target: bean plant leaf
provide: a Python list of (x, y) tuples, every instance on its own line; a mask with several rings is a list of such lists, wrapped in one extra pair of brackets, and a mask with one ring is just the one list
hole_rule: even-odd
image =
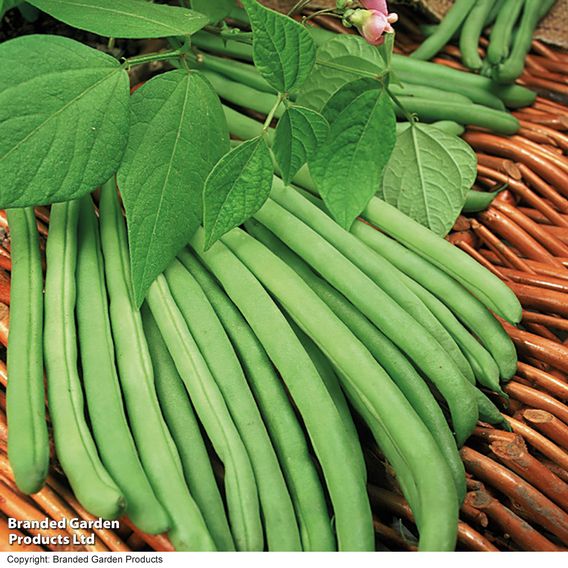
[(122, 157), (128, 136), (129, 77), (116, 59), (73, 40), (57, 36), (30, 35), (0, 43), (0, 207), (20, 207), (64, 201), (80, 197), (108, 179), (117, 169)]
[(222, 20), (228, 16), (235, 5), (235, 0), (191, 0), (191, 7), (198, 12), (207, 16), (210, 23), (216, 23)]
[(123, 162), (118, 173), (118, 181), (127, 214), (133, 285), (136, 303), (140, 305), (150, 285), (188, 241), (201, 223), (202, 213), (202, 194), (206, 178), (220, 157), (229, 149), (228, 130), (220, 101), (209, 84), (199, 73), (176, 70), (159, 75), (149, 81), (132, 95), (131, 132)]
[(314, 65), (316, 56), (316, 46), (308, 31), (296, 21), (284, 15), (264, 7), (255, 0), (243, 0), (243, 4), (249, 16), (253, 32), (253, 54), (255, 65), (270, 85), (278, 91), (284, 93), (300, 86), (309, 75)]
[(205, 248), (209, 248), (219, 238), (248, 219), (261, 208), (268, 197), (271, 189), (273, 176), (273, 166), (270, 152), (263, 138), (259, 136), (240, 144), (234, 148), (219, 161), (207, 179), (204, 194), (204, 212)]
[(181, 7), (154, 4), (145, 0), (27, 0), (33, 5), (57, 19), (71, 26), (103, 36), (121, 38), (156, 38), (183, 35), (191, 35), (206, 26), (209, 22), (207, 16)]
[(378, 76), (385, 74), (387, 67), (378, 49), (370, 45), (362, 37), (351, 35), (342, 35), (325, 42), (318, 48), (316, 65), (313, 71), (301, 87), (296, 103), (321, 112), (324, 106), (331, 96), (345, 84), (361, 77), (360, 71), (376, 74)]
[(307, 108), (299, 106), (293, 106), (288, 108), (279, 121), (275, 133), (272, 148), (277, 163), (284, 182), (288, 185), (293, 177), (305, 163), (313, 158), (318, 147), (326, 138), (329, 130), (329, 122), (320, 114)]
[(476, 177), (477, 163), (476, 155), (468, 144), (459, 137), (446, 133), (433, 126), (418, 123), (407, 127), (398, 135), (395, 147), (386, 168), (380, 193), (383, 199), (439, 235), (444, 236), (448, 233), (461, 211), (468, 191), (472, 186)]
[[(380, 87), (369, 88), (369, 81), (359, 78), (356, 85), (348, 84), (341, 88), (351, 93), (351, 100), (345, 102), (343, 108), (330, 123), (330, 131), (326, 140), (319, 148), (315, 157), (309, 164), (310, 171), (319, 192), (333, 216), (340, 225), (347, 229), (379, 189), (384, 167), (388, 161), (395, 143), (396, 133), (395, 115), (388, 94)], [(331, 108), (324, 108), (323, 116), (331, 116)], [(342, 93), (338, 92), (335, 100), (344, 100)]]

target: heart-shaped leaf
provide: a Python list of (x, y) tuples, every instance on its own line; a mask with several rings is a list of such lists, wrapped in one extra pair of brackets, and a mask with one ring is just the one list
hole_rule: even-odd
[[(396, 132), (395, 116), (389, 96), (375, 80), (359, 79), (354, 82), (346, 84), (330, 101), (328, 108), (323, 110), (323, 115), (335, 117), (330, 124), (330, 131), (326, 140), (319, 148), (315, 157), (309, 164), (310, 172), (318, 190), (328, 208), (338, 223), (347, 230), (379, 189), (384, 167), (388, 161), (395, 143)], [(340, 99), (343, 105), (341, 112), (331, 110)], [(350, 97), (343, 97), (344, 91)]]
[(312, 159), (319, 145), (326, 139), (329, 129), (329, 125), (326, 119), (320, 114), (308, 108), (297, 106), (289, 107), (279, 121), (275, 133), (272, 148), (283, 180), (287, 184), (307, 161)]
[(33, 5), (57, 19), (71, 26), (107, 37), (128, 38), (156, 38), (183, 35), (190, 35), (208, 25), (208, 19), (205, 15), (180, 7), (155, 4), (146, 0), (26, 0)]
[(114, 58), (73, 40), (58, 36), (29, 35), (0, 44), (0, 207), (22, 207), (75, 199), (107, 180), (116, 170), (122, 158), (128, 135), (129, 78), (126, 72)]
[(235, 5), (235, 0), (191, 0), (191, 7), (198, 12), (207, 16), (211, 24), (212, 23), (216, 23), (228, 17)]
[(150, 285), (189, 240), (202, 221), (202, 192), (208, 175), (221, 156), (229, 149), (228, 131), (221, 104), (208, 82), (197, 73), (178, 70), (156, 76), (132, 95), (131, 132), (126, 153), (118, 174), (118, 180), (127, 214), (133, 285), (136, 303), (140, 305)]
[(380, 193), (383, 199), (441, 236), (445, 236), (449, 231), (462, 210), (468, 190), (473, 186), (477, 172), (477, 158), (470, 146), (459, 137), (446, 133), (431, 125), (417, 123), (407, 127), (399, 134), (390, 159), (385, 169), (382, 186)]
[(240, 144), (234, 148), (219, 161), (207, 179), (204, 194), (204, 214), (205, 248), (209, 248), (212, 244), (226, 233), (250, 218), (264, 203), (268, 197), (272, 186), (273, 172), (273, 165), (269, 150), (263, 138), (259, 136)]
[(253, 32), (253, 55), (255, 64), (260, 72), (269, 84), (279, 92), (285, 93), (299, 87), (309, 75), (313, 67), (316, 56), (316, 46), (308, 31), (301, 25), (289, 17), (264, 7), (256, 0), (243, 0), (243, 4), (248, 14)]

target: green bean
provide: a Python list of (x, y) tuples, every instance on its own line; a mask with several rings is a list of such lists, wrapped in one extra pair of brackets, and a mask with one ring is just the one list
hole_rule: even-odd
[[(420, 518), (420, 549), (425, 550), (445, 550), (454, 548), (457, 528), (457, 498), (455, 492), (447, 490), (452, 483), (451, 474), (433, 438), (402, 394), (368, 351), (295, 272), (257, 241), (242, 231), (235, 229), (223, 237), (233, 252), (262, 282), (331, 361), (343, 379), (348, 379), (351, 385), (359, 391), (364, 402), (380, 419), (392, 441), (407, 461), (414, 477), (420, 497), (421, 509), (424, 513)], [(248, 293), (253, 283), (243, 281), (243, 275), (239, 275), (239, 287)], [(341, 476), (342, 496), (345, 497), (345, 478)], [(254, 309), (258, 307), (258, 297), (251, 300)], [(336, 455), (336, 467), (343, 461)], [(339, 527), (339, 517), (336, 509), (336, 520)], [(280, 335), (273, 338), (280, 343)], [(353, 530), (352, 519), (349, 527)]]
[(110, 303), (110, 318), (115, 347), (118, 371), (132, 433), (145, 471), (156, 495), (169, 516), (171, 525), (169, 536), (177, 550), (214, 550), (215, 546), (199, 510), (187, 488), (178, 454), (161, 412), (155, 389), (152, 363), (142, 325), (141, 316), (133, 301), (126, 229), (118, 199), (114, 180), (110, 180), (102, 186), (100, 201), (100, 227), (106, 279)]
[[(405, 111), (416, 114), (421, 121), (429, 122), (448, 119), (464, 125), (473, 125), (483, 127), (497, 133), (510, 135), (516, 133), (520, 126), (518, 119), (511, 114), (476, 104), (464, 104), (440, 99), (436, 101), (415, 97), (400, 96), (399, 100), (404, 106)], [(398, 118), (404, 118), (404, 112), (396, 106), (395, 111)]]
[(437, 102), (441, 100), (451, 102), (463, 104), (471, 104), (474, 102), (466, 96), (458, 93), (447, 91), (430, 86), (405, 83), (400, 85), (392, 84), (388, 89), (397, 97), (403, 96), (416, 97), (422, 99), (426, 99)]
[(353, 454), (352, 458), (355, 464), (357, 464), (365, 481), (367, 476), (365, 463), (358, 433), (356, 428), (346, 399), (336, 374), (330, 362), (323, 354), (309, 336), (304, 333), (289, 315), (285, 313), (286, 316), (295, 334), (296, 334), (313, 363), (329, 393), (337, 410), (340, 415), (349, 439), (349, 444)]
[(522, 309), (518, 300), (511, 290), (502, 281), (480, 265), (468, 255), (415, 221), (405, 215), (393, 206), (374, 196), (369, 203), (362, 215), (367, 220), (398, 241), (456, 279), (490, 309), (508, 321), (516, 324), (521, 320)]
[(253, 65), (223, 58), (208, 54), (201, 53), (196, 59), (188, 58), (190, 66), (201, 71), (206, 70), (220, 74), (228, 79), (266, 94), (275, 94), (275, 90), (271, 87)]
[(500, 324), (485, 307), (458, 282), (445, 272), (418, 254), (383, 234), (377, 231), (372, 234), (362, 228), (363, 222), (357, 222), (352, 226), (351, 231), (369, 246), (381, 254), (401, 270), (436, 296), (453, 311), (456, 315), (479, 339), (493, 357), (499, 368), (502, 378), (509, 378), (515, 373), (517, 360), (515, 349), (513, 343)]
[(144, 304), (141, 309), (142, 319), (154, 370), (156, 388), (159, 400), (166, 422), (178, 449), (183, 468), (184, 476), (190, 491), (202, 513), (210, 533), (219, 551), (234, 551), (235, 547), (225, 510), (198, 420), (184, 385), (148, 306)]
[(483, 211), (488, 208), (500, 192), (501, 191), (487, 192), (482, 192), (474, 190), (468, 190), (462, 211), (468, 213)]
[(275, 452), (237, 356), (225, 331), (201, 287), (179, 260), (174, 260), (166, 270), (165, 274), (171, 293), (217, 384), (248, 453), (256, 481), (267, 538), (268, 550), (273, 551), (292, 551), (301, 549), (300, 536), (291, 499)]
[[(252, 219), (246, 225), (247, 231), (276, 254), (299, 275), (345, 324), (351, 331), (365, 346), (377, 361), (387, 372), (407, 399), (432, 434), (451, 471), (458, 495), (461, 501), (465, 495), (465, 479), (463, 465), (454, 440), (444, 415), (425, 382), (412, 365), (394, 344), (384, 335), (356, 308), (339, 292), (312, 271), (309, 265), (266, 228)], [(385, 434), (381, 433), (381, 445)], [(358, 411), (367, 412), (359, 407)]]
[(237, 550), (263, 551), (263, 535), (256, 483), (248, 454), (231, 416), (224, 399), (198, 346), (188, 328), (187, 324), (170, 291), (165, 277), (161, 274), (151, 286), (147, 296), (147, 302), (203, 426), (225, 468), (224, 480), (230, 521)]
[[(223, 109), (229, 128), (231, 135), (236, 136), (242, 140), (248, 140), (261, 135), (263, 131), (263, 125), (256, 120), (236, 111), (230, 107), (223, 105)], [(274, 134), (274, 129), (270, 128), (267, 131), (268, 139), (272, 141)]]
[(77, 343), (74, 313), (76, 296), (75, 275), (77, 252), (77, 232), (79, 201), (54, 204), (51, 209), (49, 232), (46, 253), (47, 268), (45, 285), (44, 354), (47, 377), (49, 407), (57, 456), (76, 497), (85, 509), (93, 515), (111, 519), (118, 517), (124, 511), (125, 499), (100, 461), (97, 451), (84, 415), (84, 403), (81, 383), (77, 368)]
[(386, 294), (421, 325), (449, 355), (463, 376), (474, 381), (473, 372), (467, 360), (451, 336), (417, 296), (400, 281), (399, 271), (390, 263), (355, 237), (335, 223), (326, 213), (297, 192), (285, 187), (282, 181), (276, 177), (272, 187), (271, 198), (324, 238), (367, 276)]
[(322, 469), (333, 505), (339, 549), (343, 551), (374, 550), (371, 511), (366, 493), (365, 482), (359, 469), (353, 465), (347, 436), (340, 416), (329, 394), (310, 359), (284, 317), (258, 281), (222, 242), (217, 242), (207, 252), (203, 251), (203, 232), (200, 228), (191, 242), (195, 251), (220, 281), (228, 295), (236, 304), (263, 345), (268, 355), (279, 371), (303, 419)]
[(484, 28), (490, 26), (495, 20), (498, 15), (502, 9), (505, 0), (495, 0), (491, 9), (488, 14), (484, 24)]
[(108, 311), (108, 303), (98, 223), (90, 194), (80, 200), (78, 231), (78, 249), (76, 273), (77, 287), (76, 313), (84, 387), (94, 438), (103, 463), (126, 498), (126, 512), (131, 519), (142, 531), (152, 534), (164, 533), (169, 527), (168, 516), (158, 501), (142, 467), (126, 417), (115, 362), (115, 355)]
[(418, 60), (393, 53), (393, 69), (397, 76), (403, 83), (420, 84), (463, 94), (469, 98), (475, 103), (500, 110), (504, 109), (503, 103), (508, 107), (514, 108), (531, 105), (536, 100), (536, 93), (524, 87), (517, 85), (499, 85), (490, 79), (472, 73), (468, 73), (437, 64)]
[(542, 0), (525, 0), (520, 22), (519, 26), (516, 32), (511, 51), (508, 58), (500, 64), (495, 73), (495, 79), (500, 82), (512, 82), (521, 75), (524, 69), (525, 59), (531, 47), (534, 29), (535, 29), (540, 19), (540, 12)]
[(481, 57), (478, 52), (480, 39), (485, 23), (489, 16), (494, 4), (494, 0), (477, 0), (467, 16), (463, 24), (460, 36), (459, 46), (461, 51), (461, 59), (465, 66), (473, 70), (480, 70), (482, 63)]
[(508, 422), (493, 403), (484, 393), (479, 390), (478, 389), (476, 394), (480, 411), (480, 420), (496, 426), (501, 426), (507, 430), (512, 431)]
[(430, 333), (402, 308), (369, 277), (316, 232), (270, 198), (254, 217), (273, 232), (361, 310), (386, 335), (418, 365), (435, 384), (449, 404), (458, 443), (462, 444), (471, 433), (477, 420), (477, 405), (469, 395), (469, 384), (453, 361)]
[(30, 494), (40, 490), (48, 474), (49, 462), (49, 443), (45, 409), (45, 394), (43, 374), (43, 277), (36, 220), (33, 208), (20, 209), (7, 209), (7, 216), (10, 232), (12, 269), (11, 273), (9, 343), (7, 364), (9, 380), (7, 388), (6, 407), (8, 426), (8, 456), (17, 486), (23, 493)]
[(192, 35), (192, 45), (198, 48), (223, 54), (230, 54), (232, 57), (246, 61), (252, 61), (252, 46), (248, 44), (226, 38), (204, 31), (200, 31)]
[(505, 0), (502, 7), (496, 17), (495, 23), (491, 31), (487, 51), (487, 59), (492, 65), (496, 65), (502, 62), (509, 54), (512, 32), (520, 14), (524, 4), (524, 0)]
[[(217, 73), (205, 70), (201, 72), (209, 81), (217, 93), (219, 97), (231, 103), (241, 107), (250, 109), (268, 116), (277, 101), (277, 95), (260, 91), (243, 84), (233, 81)], [(274, 118), (280, 118), (286, 109), (282, 102), (274, 113)]]
[(231, 340), (238, 354), (278, 455), (294, 504), (301, 532), (303, 549), (307, 551), (335, 551), (335, 539), (332, 532), (323, 489), (312, 460), (306, 440), (284, 388), (260, 342), (237, 308), (215, 281), (213, 277), (189, 251), (184, 250), (177, 256), (199, 283), (215, 310)]
[(425, 40), (411, 55), (412, 58), (423, 60), (428, 60), (435, 56), (450, 40), (456, 31), (461, 25), (464, 20), (475, 6), (477, 0), (456, 0), (456, 1), (437, 27), (436, 31)]

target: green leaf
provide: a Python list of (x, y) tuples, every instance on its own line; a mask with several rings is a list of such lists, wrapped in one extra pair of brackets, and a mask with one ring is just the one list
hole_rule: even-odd
[(326, 138), (329, 130), (329, 125), (326, 119), (320, 114), (304, 107), (294, 106), (288, 108), (279, 121), (276, 129), (272, 148), (284, 182), (288, 185), (293, 177), (305, 163), (313, 158), (318, 147)]
[(128, 134), (129, 79), (126, 72), (114, 58), (69, 39), (57, 36), (31, 35), (0, 43), (0, 208), (46, 204), (78, 198), (109, 178), (117, 169), (123, 154)]
[(259, 136), (243, 143), (234, 148), (219, 161), (207, 179), (204, 194), (204, 214), (205, 248), (209, 248), (219, 238), (248, 219), (260, 209), (270, 194), (273, 175), (273, 165), (269, 150), (263, 138)]
[(315, 157), (309, 164), (310, 172), (320, 194), (333, 216), (340, 225), (348, 229), (354, 220), (363, 210), (373, 195), (378, 191), (384, 167), (388, 161), (395, 143), (396, 133), (395, 116), (389, 96), (382, 88), (369, 88), (369, 79), (358, 79), (357, 85), (347, 84), (342, 88), (351, 94), (351, 100), (344, 102), (343, 110), (338, 113), (331, 108), (339, 100), (345, 100), (341, 91), (337, 93), (323, 113), (324, 116), (336, 115), (330, 126), (330, 131), (326, 141), (320, 146)]
[(131, 130), (126, 153), (118, 174), (118, 181), (124, 201), (128, 223), (133, 285), (136, 303), (140, 305), (150, 285), (191, 237), (202, 221), (202, 194), (206, 178), (220, 157), (229, 149), (228, 131), (221, 104), (208, 82), (199, 73), (177, 70), (156, 76), (132, 95)]
[(314, 65), (316, 54), (316, 46), (308, 31), (301, 25), (292, 19), (279, 13), (264, 7), (255, 0), (243, 0), (243, 4), (249, 16), (253, 32), (253, 56), (256, 67), (271, 86), (281, 93), (285, 93), (299, 87), (309, 75)]
[(207, 16), (210, 23), (216, 23), (228, 17), (235, 5), (235, 0), (191, 0), (191, 7), (198, 12)]
[(468, 191), (475, 181), (477, 170), (477, 162), (476, 155), (468, 144), (459, 137), (446, 133), (433, 126), (418, 123), (408, 127), (398, 135), (396, 144), (384, 174), (381, 192), (383, 199), (441, 236), (445, 236), (450, 230), (462, 209)]
[(145, 0), (27, 0), (33, 5), (59, 20), (71, 26), (103, 36), (121, 38), (158, 38), (193, 34), (208, 24), (208, 18), (203, 15), (181, 7), (154, 4)]
[(386, 73), (386, 65), (377, 48), (368, 44), (362, 37), (351, 35), (342, 35), (325, 42), (318, 48), (316, 66), (300, 90), (297, 103), (320, 112), (331, 96), (345, 84), (360, 77), (359, 70), (380, 75)]

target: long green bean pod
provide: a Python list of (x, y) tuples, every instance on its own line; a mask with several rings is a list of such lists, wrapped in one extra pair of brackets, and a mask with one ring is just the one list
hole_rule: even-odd
[(540, 12), (542, 4), (542, 0), (525, 0), (520, 22), (519, 26), (515, 34), (513, 45), (508, 58), (499, 65), (495, 72), (494, 77), (497, 81), (506, 83), (512, 82), (521, 75), (524, 69), (525, 59), (531, 47), (533, 37), (533, 33), (540, 19)]
[(224, 484), (228, 504), (229, 518), (237, 550), (262, 551), (264, 541), (256, 483), (248, 454), (227, 407), (222, 395), (200, 350), (189, 330), (185, 319), (174, 300), (164, 276), (160, 275), (150, 287), (147, 297), (148, 305), (188, 392), (200, 420), (225, 468)]
[(455, 247), (447, 241), (434, 234), (426, 228), (402, 213), (395, 208), (377, 197), (373, 197), (361, 216), (392, 237), (456, 279), (489, 308), (508, 321), (516, 324), (521, 320), (522, 310), (521, 305), (512, 291), (502, 281), (480, 265), (468, 255)]
[(510, 51), (510, 46), (513, 29), (523, 8), (524, 0), (505, 0), (502, 7), (496, 17), (495, 22), (491, 30), (487, 52), (487, 59), (492, 65), (496, 65), (502, 62), (508, 55)]
[(474, 428), (478, 417), (476, 401), (470, 396), (469, 384), (452, 359), (440, 348), (440, 344), (430, 333), (402, 308), (370, 278), (324, 238), (270, 198), (254, 217), (272, 231), (369, 317), (373, 323), (413, 360), (436, 385), (448, 403), (452, 416), (452, 420), (459, 445), (463, 444)]
[(474, 70), (480, 70), (482, 63), (481, 57), (478, 52), (479, 42), (484, 26), (495, 3), (495, 0), (477, 0), (464, 21), (461, 31), (459, 44), (461, 52), (462, 61), (467, 68)]
[(293, 506), (278, 460), (267, 431), (238, 359), (222, 325), (203, 291), (195, 279), (178, 260), (174, 260), (166, 270), (165, 274), (171, 293), (217, 384), (248, 453), (256, 481), (269, 551), (296, 551), (302, 548)]
[[(220, 281), (225, 290), (241, 311), (280, 373), (303, 419), (324, 474), (333, 507), (339, 550), (344, 551), (368, 551), (374, 549), (371, 513), (364, 480), (359, 469), (353, 463), (347, 437), (339, 414), (315, 367), (281, 312), (255, 277), (221, 241), (216, 243), (205, 253), (203, 249), (203, 232), (200, 228), (191, 242), (195, 251)], [(328, 436), (332, 430), (335, 436)]]
[(87, 511), (96, 516), (111, 519), (118, 517), (124, 511), (125, 499), (101, 462), (85, 418), (83, 394), (77, 367), (77, 342), (74, 313), (76, 298), (75, 273), (77, 256), (77, 232), (79, 201), (53, 204), (51, 209), (48, 239), (46, 253), (47, 268), (45, 285), (44, 352), (48, 389), (48, 399), (56, 452), (60, 463), (78, 500)]
[(76, 312), (83, 381), (91, 425), (97, 447), (104, 465), (126, 498), (126, 512), (133, 522), (143, 531), (152, 534), (164, 533), (169, 527), (169, 519), (156, 497), (141, 464), (125, 413), (115, 362), (115, 353), (108, 311), (108, 301), (98, 223), (90, 194), (80, 200), (76, 278), (77, 295)]
[(311, 456), (306, 439), (282, 383), (258, 339), (238, 309), (220, 287), (213, 277), (195, 257), (190, 251), (184, 250), (177, 256), (199, 283), (214, 308), (237, 352), (279, 458), (294, 504), (302, 538), (302, 543), (304, 551), (332, 551), (336, 549), (335, 538), (332, 531), (323, 489)]
[(100, 227), (106, 279), (110, 303), (110, 316), (120, 383), (123, 391), (129, 421), (142, 464), (157, 497), (169, 516), (171, 527), (169, 535), (176, 549), (193, 551), (214, 550), (215, 546), (200, 512), (186, 485), (179, 456), (160, 409), (154, 383), (153, 369), (139, 311), (136, 307), (133, 299), (126, 228), (119, 202), (114, 180), (108, 180), (101, 189), (100, 204)]
[(412, 58), (423, 60), (428, 60), (435, 56), (449, 41), (473, 8), (475, 7), (477, 0), (457, 0), (453, 5), (432, 34), (411, 54)]
[(513, 343), (500, 324), (484, 306), (481, 302), (472, 295), (455, 279), (419, 254), (377, 231), (372, 234), (362, 228), (363, 222), (356, 222), (351, 229), (353, 233), (386, 258), (403, 272), (429, 290), (451, 309), (454, 313), (474, 334), (491, 354), (498, 366), (502, 377), (506, 379), (511, 377), (516, 370), (517, 358)]
[[(464, 125), (473, 125), (483, 127), (500, 134), (512, 135), (516, 133), (520, 126), (518, 119), (510, 113), (476, 104), (467, 104), (451, 101), (446, 101), (443, 97), (437, 100), (408, 96), (400, 96), (399, 101), (403, 104), (406, 111), (417, 115), (422, 122), (430, 122), (448, 119)], [(399, 119), (405, 116), (401, 109), (396, 106), (395, 111)]]
[[(421, 504), (420, 510), (425, 512), (420, 518), (420, 549), (425, 550), (443, 550), (454, 549), (457, 527), (457, 498), (455, 492), (446, 489), (453, 484), (451, 474), (432, 436), (398, 389), (368, 351), (295, 272), (252, 237), (237, 229), (224, 236), (223, 241), (227, 243), (233, 252), (262, 282), (278, 300), (298, 324), (312, 339), (331, 361), (341, 377), (349, 379), (354, 388), (359, 390), (366, 405), (381, 418), (384, 427), (413, 472)], [(248, 292), (255, 282), (243, 281), (244, 275), (240, 275), (239, 286)], [(260, 300), (256, 297), (250, 300), (256, 308)], [(344, 480), (342, 475), (342, 496), (346, 497)], [(336, 467), (341, 459), (336, 455)], [(336, 510), (336, 524), (340, 520)]]
[(467, 360), (452, 337), (419, 298), (400, 281), (399, 271), (390, 263), (358, 239), (335, 223), (328, 215), (298, 192), (284, 186), (281, 180), (275, 177), (271, 195), (272, 199), (310, 227), (325, 239), (356, 266), (421, 325), (439, 343), (452, 359), (463, 376), (474, 382), (473, 372)]
[[(423, 379), (397, 347), (384, 335), (344, 296), (324, 280), (315, 274), (309, 265), (266, 228), (254, 220), (249, 220), (246, 225), (247, 231), (276, 254), (290, 266), (330, 308), (335, 314), (365, 346), (377, 361), (386, 371), (401, 391), (432, 434), (451, 471), (460, 501), (464, 498), (466, 490), (464, 468), (454, 439), (442, 410)], [(358, 406), (358, 410), (366, 415), (368, 411)], [(381, 430), (381, 444), (386, 433)]]
[(17, 486), (23, 493), (30, 494), (40, 490), (48, 473), (49, 463), (49, 443), (45, 407), (45, 394), (43, 374), (43, 277), (37, 227), (33, 208), (20, 209), (7, 209), (7, 216), (10, 233), (12, 265), (10, 295), (10, 318), (7, 366), (9, 379), (7, 388), (6, 405), (8, 428), (8, 456)]
[(159, 400), (166, 422), (178, 449), (187, 485), (201, 512), (216, 546), (219, 551), (235, 551), (235, 546), (227, 518), (224, 505), (196, 415), (182, 380), (169, 353), (166, 345), (147, 305), (143, 304), (141, 310), (144, 328), (154, 369), (155, 383)]

